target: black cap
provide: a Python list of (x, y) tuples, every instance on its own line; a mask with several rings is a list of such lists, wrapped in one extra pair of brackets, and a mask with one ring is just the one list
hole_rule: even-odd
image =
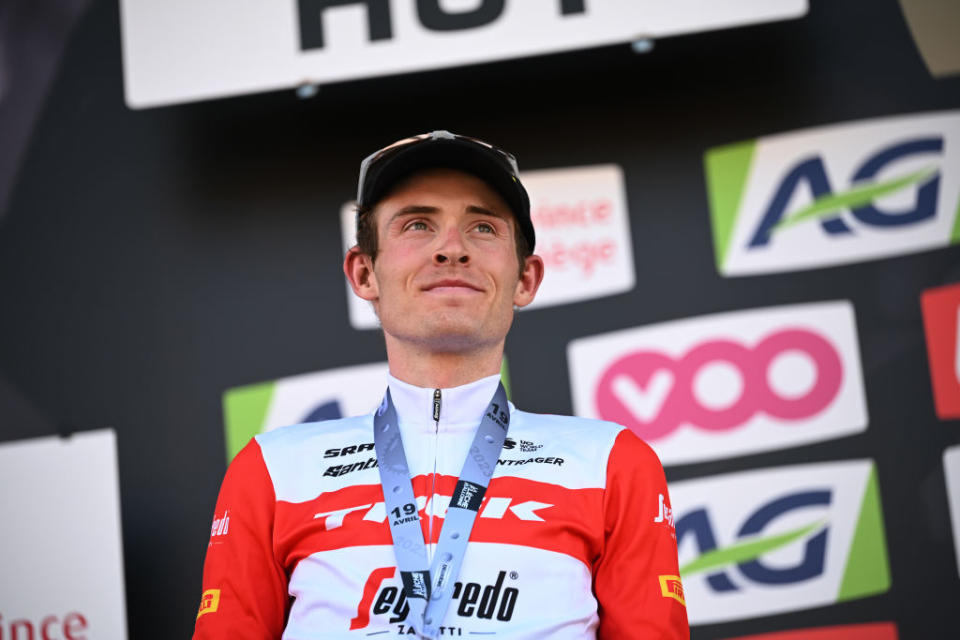
[(405, 178), (419, 171), (435, 168), (456, 169), (480, 178), (498, 193), (510, 207), (532, 252), (535, 244), (535, 234), (530, 215), (529, 197), (519, 178), (516, 160), (512, 155), (478, 139), (460, 136), (442, 130), (400, 140), (368, 156), (361, 164), (357, 198), (358, 211), (366, 212), (389, 192), (392, 187)]

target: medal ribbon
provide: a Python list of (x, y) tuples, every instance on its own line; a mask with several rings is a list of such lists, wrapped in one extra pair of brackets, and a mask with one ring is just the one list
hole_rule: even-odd
[(427, 552), (408, 466), (398, 425), (397, 413), (388, 389), (380, 406), (374, 416), (374, 438), (380, 476), (397, 565), (400, 572), (414, 627), (419, 634), (431, 639), (436, 639), (453, 594), (454, 583), (459, 574), (471, 531), (491, 476), (494, 472), (505, 440), (510, 418), (506, 393), (501, 382), (487, 407), (469, 450), (443, 522), (432, 563), (428, 563)]

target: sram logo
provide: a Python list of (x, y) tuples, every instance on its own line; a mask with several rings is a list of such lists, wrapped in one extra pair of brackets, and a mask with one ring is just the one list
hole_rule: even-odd
[[(519, 502), (515, 502), (510, 497), (484, 497), (479, 512), (479, 518), (503, 519), (507, 516), (526, 521), (545, 521), (540, 513), (555, 505), (531, 500)], [(345, 519), (351, 517), (378, 523), (386, 522), (387, 514), (384, 501), (370, 504), (359, 505), (336, 510), (316, 513), (314, 519), (323, 519), (326, 531), (333, 530), (343, 526)], [(436, 504), (431, 504), (425, 496), (417, 496), (418, 511), (423, 518), (428, 512), (437, 517), (443, 518), (451, 500), (452, 495), (435, 495)]]
[(853, 308), (848, 302), (838, 301), (751, 310), (705, 316), (585, 338), (572, 342), (568, 347), (574, 408), (577, 415), (600, 418), (626, 425), (655, 449), (664, 464), (684, 463), (791, 446), (843, 436), (866, 429), (867, 415)]
[(960, 242), (960, 111), (850, 123), (777, 135), (708, 150), (705, 161), (717, 264), (722, 275), (735, 276), (809, 268), (860, 261), (948, 246)]
[(876, 471), (871, 461), (863, 460), (776, 468), (673, 483), (671, 487), (682, 576), (692, 624), (712, 623), (809, 608), (864, 597), (886, 591), (891, 586)]

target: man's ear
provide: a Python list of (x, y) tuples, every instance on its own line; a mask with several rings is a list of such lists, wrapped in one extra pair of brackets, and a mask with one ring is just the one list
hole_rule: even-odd
[(378, 301), (379, 293), (373, 266), (373, 258), (369, 255), (360, 251), (356, 245), (349, 249), (344, 259), (343, 269), (354, 293), (362, 299), (372, 302)]
[(515, 290), (513, 304), (518, 307), (525, 307), (533, 301), (541, 283), (544, 275), (544, 263), (541, 257), (536, 255), (531, 255), (525, 259), (525, 263)]

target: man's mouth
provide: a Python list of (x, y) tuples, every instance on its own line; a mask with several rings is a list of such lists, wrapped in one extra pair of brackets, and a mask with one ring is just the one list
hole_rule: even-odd
[(431, 283), (424, 287), (423, 290), (436, 293), (457, 292), (480, 292), (482, 289), (464, 280), (458, 279), (443, 279)]

